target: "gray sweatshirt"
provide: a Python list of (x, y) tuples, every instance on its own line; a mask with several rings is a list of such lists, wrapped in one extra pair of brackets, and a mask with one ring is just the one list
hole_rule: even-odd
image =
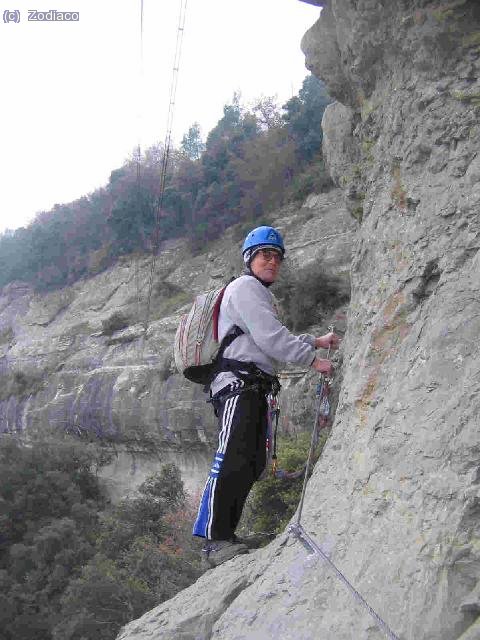
[[(249, 275), (242, 275), (227, 286), (222, 300), (219, 317), (219, 342), (232, 330), (234, 325), (239, 326), (245, 333), (234, 340), (224, 351), (224, 357), (247, 362), (254, 362), (262, 370), (272, 375), (276, 374), (283, 363), (293, 363), (308, 366), (312, 364), (315, 358), (315, 337), (309, 334), (294, 335), (279, 321), (272, 293), (254, 277)], [(236, 379), (235, 374), (231, 372), (220, 372), (210, 386), (213, 395), (230, 382)]]

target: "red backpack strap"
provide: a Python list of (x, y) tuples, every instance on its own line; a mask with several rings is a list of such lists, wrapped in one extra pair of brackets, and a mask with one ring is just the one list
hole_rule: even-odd
[(213, 336), (215, 341), (218, 342), (218, 328), (220, 308), (226, 288), (226, 285), (221, 291), (218, 296), (214, 306), (213, 313)]
[(220, 308), (223, 297), (226, 289), (228, 285), (236, 279), (234, 275), (228, 283), (220, 292), (215, 303), (213, 311), (213, 336), (215, 341), (218, 342), (218, 328)]

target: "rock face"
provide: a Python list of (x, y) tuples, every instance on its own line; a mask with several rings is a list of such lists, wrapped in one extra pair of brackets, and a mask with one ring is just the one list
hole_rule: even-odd
[[(428, 1), (328, 0), (319, 20), (302, 39), (308, 67), (325, 82), (339, 102), (325, 113), (325, 155), (337, 184), (344, 189), (347, 205), (360, 222), (351, 270), (352, 292), (344, 350), (343, 384), (333, 430), (308, 487), (303, 519), (306, 530), (325, 548), (335, 563), (402, 640), (480, 640), (480, 215), (480, 3), (476, 0)], [(284, 640), (376, 640), (385, 636), (334, 575), (316, 556), (307, 556), (300, 544), (284, 534), (268, 547), (209, 572), (194, 585), (123, 629), (118, 640), (210, 640), (265, 640), (278, 637)]]
[[(216, 421), (201, 388), (188, 382), (174, 371), (172, 347), (180, 315), (188, 310), (195, 294), (217, 287), (243, 268), (240, 252), (243, 239), (230, 228), (225, 237), (210, 246), (208, 255), (190, 256), (183, 240), (167, 242), (158, 255), (147, 335), (143, 333), (151, 262), (148, 256), (124, 258), (114, 267), (90, 279), (78, 282), (72, 287), (42, 295), (35, 293), (24, 283), (12, 283), (0, 291), (0, 433), (44, 431), (51, 427), (94, 439), (115, 451), (112, 463), (101, 471), (113, 499), (118, 499), (136, 487), (163, 462), (174, 461), (180, 468), (187, 490), (195, 494), (204, 484), (216, 438)], [(333, 190), (328, 193), (309, 197), (304, 206), (289, 206), (278, 212), (274, 223), (284, 232), (291, 266), (301, 266), (319, 258), (348, 283), (352, 241), (357, 225), (344, 210), (340, 190)], [(295, 381), (305, 376), (287, 374), (283, 385), (290, 390), (283, 395), (282, 421), (285, 428), (300, 428), (298, 412), (292, 407), (304, 403), (311, 375), (298, 386)], [(312, 327), (312, 331), (325, 329)]]

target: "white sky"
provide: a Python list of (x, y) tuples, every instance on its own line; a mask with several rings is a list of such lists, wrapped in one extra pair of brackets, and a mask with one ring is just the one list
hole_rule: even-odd
[[(142, 149), (165, 138), (169, 91), (180, 5), (180, 0), (144, 0), (144, 51), (143, 80), (140, 71), (140, 0), (14, 0), (7, 8), (20, 10), (20, 23), (4, 23), (5, 2), (0, 12), (0, 58), (2, 62), (2, 77), (0, 169), (0, 231), (26, 225), (38, 211), (50, 209), (55, 203), (69, 202), (107, 183), (110, 172), (121, 165), (141, 140)], [(204, 139), (223, 113), (223, 105), (231, 101), (234, 91), (240, 90), (244, 103), (262, 95), (278, 95), (280, 105), (297, 92), (307, 74), (300, 46), (301, 35), (318, 19), (320, 9), (296, 0), (188, 0), (174, 121), (174, 138), (177, 145), (193, 121), (199, 121)], [(79, 11), (79, 22), (28, 22), (27, 13), (32, 7), (40, 10)]]

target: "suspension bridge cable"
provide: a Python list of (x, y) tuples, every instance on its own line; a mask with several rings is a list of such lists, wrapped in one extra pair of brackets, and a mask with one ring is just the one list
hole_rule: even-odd
[[(143, 111), (142, 107), (143, 101), (144, 71), (144, 49), (143, 45), (144, 23), (144, 0), (140, 0), (140, 17), (139, 70), (139, 84), (137, 106), (137, 132), (136, 171), (137, 205), (140, 210), (141, 204), (141, 168), (142, 146), (142, 137)], [(135, 274), (134, 273), (136, 292), (137, 314), (137, 318), (140, 318), (141, 301), (140, 298), (140, 278), (139, 257), (135, 256), (134, 264)]]
[(155, 226), (152, 247), (152, 258), (150, 268), (147, 303), (144, 324), (144, 337), (146, 337), (150, 318), (152, 290), (160, 237), (160, 221), (162, 213), (168, 165), (171, 147), (173, 122), (174, 118), (176, 93), (177, 89), (184, 30), (186, 17), (186, 13), (188, 0), (180, 0), (180, 6), (174, 59), (170, 89), (169, 104), (165, 139), (163, 153), (160, 180), (160, 188), (155, 213)]

